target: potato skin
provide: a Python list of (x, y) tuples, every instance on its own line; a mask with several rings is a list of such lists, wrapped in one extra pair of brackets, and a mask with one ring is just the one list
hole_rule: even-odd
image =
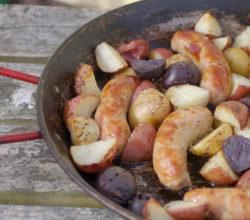
[(247, 171), (241, 176), (236, 185), (237, 188), (249, 188), (250, 190), (250, 170)]
[(129, 162), (141, 162), (151, 160), (153, 152), (153, 146), (156, 134), (156, 130), (152, 125), (146, 124), (138, 124), (140, 125), (136, 126), (131, 135), (123, 151), (121, 158), (122, 161)]
[(156, 87), (152, 82), (148, 80), (145, 80), (141, 82), (137, 87), (133, 95), (132, 100), (133, 102), (139, 94), (140, 93), (146, 89), (151, 88), (157, 89), (156, 88)]
[(170, 104), (168, 98), (161, 93), (157, 90), (152, 88), (150, 88), (141, 92), (132, 103), (129, 110), (129, 123), (132, 128), (135, 128), (138, 124), (143, 123), (147, 123), (152, 125), (158, 127), (160, 124), (170, 112)]

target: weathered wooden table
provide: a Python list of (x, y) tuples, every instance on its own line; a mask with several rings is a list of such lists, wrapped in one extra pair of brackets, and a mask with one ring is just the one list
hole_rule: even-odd
[[(43, 140), (32, 141), (12, 144), (0, 145), (0, 211), (1, 215), (0, 219), (23, 219), (27, 220), (32, 219), (42, 220), (49, 219), (79, 219), (83, 220), (92, 219), (100, 219), (104, 220), (117, 219), (122, 219), (111, 211), (102, 207), (99, 203), (86, 194), (73, 182), (65, 174), (53, 158)], [(0, 66), (7, 67), (36, 75), (40, 75), (47, 59), (62, 42), (67, 37), (81, 26), (92, 19), (104, 13), (104, 11), (85, 9), (38, 6), (5, 5), (0, 7)], [(36, 119), (34, 95), (37, 87), (26, 83), (0, 76), (0, 135), (33, 130), (39, 130)]]

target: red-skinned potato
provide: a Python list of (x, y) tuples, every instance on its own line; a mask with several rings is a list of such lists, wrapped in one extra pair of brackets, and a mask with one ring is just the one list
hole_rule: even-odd
[(127, 162), (141, 162), (151, 160), (152, 157), (154, 140), (156, 135), (156, 130), (152, 125), (146, 124), (138, 124), (140, 125), (136, 126), (131, 135), (123, 151), (121, 158), (122, 161)]
[(146, 220), (174, 220), (174, 218), (168, 214), (168, 212), (162, 207), (158, 201), (153, 198), (150, 198), (145, 204), (143, 210), (143, 215), (145, 219)]
[(243, 129), (234, 128), (234, 132), (236, 135), (240, 135), (249, 139), (250, 139), (250, 117), (248, 120), (247, 126)]
[(181, 220), (203, 220), (205, 217), (207, 213), (207, 208), (205, 203), (198, 203), (190, 201), (174, 201), (167, 203), (164, 207), (168, 212), (171, 215), (176, 219)]
[(91, 95), (91, 96), (78, 95), (70, 100), (67, 101), (64, 106), (64, 118), (66, 125), (68, 119), (73, 116), (76, 117), (82, 117), (80, 116), (87, 117), (91, 117), (92, 114), (96, 108), (99, 103), (99, 98), (96, 96)]
[(147, 57), (149, 52), (149, 45), (147, 41), (142, 39), (136, 39), (138, 40), (134, 40), (126, 44), (122, 44), (118, 49), (118, 50), (124, 58), (125, 60), (129, 62), (133, 59), (143, 59)]
[(226, 186), (230, 185), (234, 183), (238, 180), (238, 176), (232, 170), (224, 157), (223, 153), (224, 152), (220, 151), (217, 153), (208, 160), (201, 169), (200, 172), (201, 175), (207, 180), (215, 184), (222, 186)]
[(71, 146), (70, 151), (73, 160), (76, 165), (79, 169), (80, 170), (87, 173), (95, 173), (100, 171), (103, 170), (111, 165), (115, 155), (116, 154), (112, 151), (116, 150), (116, 139), (114, 138), (108, 138), (110, 139), (102, 140), (97, 142), (75, 146)]
[(145, 80), (141, 82), (137, 87), (133, 95), (132, 100), (132, 101), (136, 99), (136, 98), (139, 94), (141, 92), (145, 90), (145, 89), (152, 88), (156, 89), (156, 87), (153, 83), (148, 80)]
[(247, 171), (241, 176), (236, 185), (236, 187), (241, 188), (250, 188), (250, 170)]
[(214, 115), (217, 120), (228, 123), (233, 126), (239, 129), (242, 129), (246, 127), (248, 121), (249, 115), (249, 111), (247, 106), (237, 101), (229, 101), (221, 103), (217, 106)]
[(149, 58), (152, 59), (167, 59), (171, 57), (174, 53), (169, 49), (163, 48), (158, 48), (151, 50), (149, 54)]
[(230, 99), (237, 100), (245, 96), (250, 93), (250, 80), (247, 78), (237, 74), (232, 74), (232, 86), (231, 95)]
[(126, 68), (128, 66), (126, 62), (119, 52), (114, 48), (112, 46), (105, 42), (103, 42), (96, 47), (95, 54), (96, 59), (98, 67), (104, 72), (109, 73), (115, 73)]
[(74, 88), (77, 95), (81, 94), (84, 95), (92, 95), (99, 96), (101, 92), (96, 82), (95, 77), (92, 66), (91, 66), (87, 64), (81, 64), (76, 71), (74, 79), (75, 81)]

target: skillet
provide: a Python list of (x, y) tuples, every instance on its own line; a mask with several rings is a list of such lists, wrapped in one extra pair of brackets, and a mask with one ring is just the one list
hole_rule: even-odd
[[(97, 70), (93, 54), (95, 47), (100, 43), (105, 41), (116, 47), (121, 42), (140, 37), (150, 41), (152, 47), (160, 46), (169, 47), (168, 43), (172, 33), (178, 29), (192, 28), (196, 20), (204, 11), (211, 10), (219, 20), (224, 28), (223, 32), (233, 36), (242, 29), (239, 24), (250, 24), (250, 0), (201, 0), (197, 1), (189, 0), (148, 0), (123, 7), (108, 13), (92, 21), (81, 28), (67, 39), (56, 51), (47, 64), (39, 81), (36, 97), (36, 103), (37, 115), (41, 133), (53, 155), (66, 173), (85, 191), (109, 208), (113, 210), (125, 218), (134, 220), (139, 218), (124, 207), (119, 206), (101, 194), (93, 187), (95, 175), (80, 174), (73, 164), (69, 154), (70, 138), (69, 134), (63, 122), (62, 110), (64, 102), (74, 96), (73, 89), (73, 73), (77, 66), (82, 62), (92, 64), (96, 70)], [(134, 173), (137, 178), (138, 191), (141, 192), (153, 193), (165, 202), (182, 196), (183, 192), (174, 193), (163, 188), (159, 183), (153, 173), (151, 163), (133, 165), (119, 164)], [(110, 77), (98, 71), (96, 71), (96, 79), (101, 88)], [(196, 158), (191, 158), (190, 170), (197, 174), (196, 168), (203, 162)], [(193, 176), (194, 181), (196, 186), (205, 184), (197, 176)]]

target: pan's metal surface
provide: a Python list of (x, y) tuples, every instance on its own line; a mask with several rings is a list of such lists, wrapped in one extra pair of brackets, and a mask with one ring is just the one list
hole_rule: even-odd
[[(138, 37), (142, 37), (149, 40), (153, 46), (158, 45), (166, 45), (171, 34), (174, 30), (191, 27), (196, 20), (204, 10), (211, 10), (218, 15), (225, 28), (224, 31), (234, 30), (229, 34), (233, 34), (241, 29), (240, 22), (249, 24), (250, 20), (250, 0), (201, 0), (197, 1), (189, 0), (147, 0), (142, 2), (136, 3), (113, 11), (89, 23), (68, 38), (58, 49), (47, 64), (40, 79), (36, 97), (37, 105), (37, 112), (38, 120), (42, 134), (53, 155), (64, 170), (81, 188), (105, 205), (118, 213), (125, 218), (134, 220), (139, 218), (126, 209), (114, 203), (98, 192), (92, 186), (94, 179), (94, 175), (88, 175), (80, 174), (73, 164), (70, 157), (69, 150), (70, 142), (69, 135), (64, 125), (62, 115), (63, 103), (74, 95), (72, 87), (73, 83), (72, 73), (81, 62), (89, 63), (95, 65), (93, 51), (96, 45), (103, 41), (109, 42), (114, 46), (122, 41)], [(167, 200), (172, 198), (172, 194), (164, 189), (153, 176), (150, 164), (143, 164), (142, 166), (145, 172), (139, 174), (137, 169), (125, 167), (136, 173), (140, 191), (143, 191), (149, 188), (147, 184), (152, 184), (151, 191), (157, 191), (158, 195)], [(107, 81), (108, 77), (97, 72), (96, 75), (99, 85), (101, 86)], [(146, 176), (151, 174), (150, 179)], [(227, 25), (231, 26), (231, 30)], [(145, 181), (146, 178), (149, 182)]]

